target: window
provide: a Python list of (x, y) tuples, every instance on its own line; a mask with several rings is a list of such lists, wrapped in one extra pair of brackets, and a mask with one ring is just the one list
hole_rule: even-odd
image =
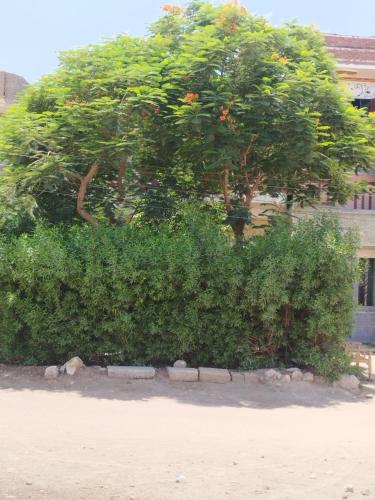
[(358, 108), (364, 108), (368, 111), (366, 112), (375, 112), (375, 99), (356, 99), (353, 101), (353, 105)]
[(361, 280), (359, 284), (358, 293), (358, 300), (360, 305), (365, 306), (375, 306), (375, 258), (369, 259), (360, 259), (361, 271), (362, 276)]

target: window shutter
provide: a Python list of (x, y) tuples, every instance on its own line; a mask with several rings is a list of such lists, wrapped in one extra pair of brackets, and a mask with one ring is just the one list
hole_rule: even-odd
[(369, 112), (375, 112), (375, 99), (370, 99), (369, 102), (369, 109), (368, 107)]

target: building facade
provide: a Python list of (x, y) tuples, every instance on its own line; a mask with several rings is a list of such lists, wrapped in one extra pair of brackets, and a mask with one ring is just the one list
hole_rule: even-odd
[(11, 73), (8, 73), (4, 71), (0, 71), (0, 114), (4, 112), (14, 101), (17, 95), (27, 84), (26, 80), (22, 77)]
[[(361, 260), (363, 271), (361, 280), (355, 288), (355, 298), (358, 302), (358, 310), (356, 316), (355, 328), (353, 334), (353, 339), (375, 343), (375, 170), (353, 176), (353, 180), (365, 180), (374, 186), (374, 190), (364, 194), (351, 200), (344, 206), (328, 206), (323, 204), (320, 208), (334, 212), (338, 214), (344, 228), (356, 227), (360, 234), (360, 245), (358, 256)], [(375, 37), (362, 37), (330, 34), (325, 36), (328, 50), (337, 60), (337, 72), (341, 80), (345, 82), (353, 97), (353, 105), (365, 109), (369, 112), (375, 112)], [(315, 210), (303, 208), (294, 210), (300, 216), (307, 212), (311, 213)]]

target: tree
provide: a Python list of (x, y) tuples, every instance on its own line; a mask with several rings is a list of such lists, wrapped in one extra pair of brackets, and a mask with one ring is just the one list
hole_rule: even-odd
[[(105, 44), (69, 52), (62, 55), (60, 68), (56, 73), (43, 79), (37, 84), (29, 88), (18, 104), (7, 114), (2, 123), (0, 137), (0, 152), (7, 167), (1, 181), (2, 192), (9, 191), (10, 184), (19, 196), (31, 195), (37, 202), (40, 215), (54, 222), (73, 219), (75, 209), (80, 217), (93, 225), (97, 225), (99, 217), (112, 216), (115, 208), (124, 199), (125, 179), (131, 181), (136, 175), (133, 165), (138, 157), (148, 149), (147, 131), (150, 127), (148, 120), (159, 113), (157, 105), (164, 101), (163, 90), (160, 86), (159, 65), (163, 56), (160, 52), (160, 44), (122, 36)], [(96, 215), (91, 214), (90, 207), (95, 211)], [(95, 179), (91, 192), (89, 188)]]
[(222, 194), (229, 218), (236, 233), (241, 234), (256, 191), (302, 200), (316, 198), (318, 185), (326, 190), (331, 200), (343, 202), (350, 193), (347, 173), (368, 168), (374, 160), (374, 131), (369, 120), (351, 105), (350, 98), (337, 80), (334, 62), (325, 50), (323, 37), (313, 29), (292, 24), (273, 29), (264, 19), (251, 16), (242, 8), (226, 5), (217, 7), (194, 1), (185, 13), (173, 12), (155, 26), (155, 31), (176, 38), (179, 47), (173, 72), (183, 97), (171, 107), (173, 115), (173, 132), (176, 136), (176, 157), (179, 164), (189, 165), (193, 184), (203, 191)]
[(47, 218), (54, 221), (66, 218), (67, 206), (73, 216), (72, 198), (80, 217), (94, 224), (105, 216), (115, 221), (117, 209), (143, 200), (143, 210), (163, 203), (165, 197), (204, 197), (208, 195), (221, 197), (235, 234), (240, 236), (251, 213), (251, 204), (256, 192), (287, 196), (289, 200), (308, 200), (317, 195), (317, 186), (323, 186), (332, 201), (343, 202), (350, 193), (348, 174), (355, 170), (368, 169), (374, 160), (374, 129), (364, 113), (351, 107), (350, 98), (337, 80), (333, 61), (326, 51), (322, 36), (312, 28), (289, 24), (280, 28), (271, 27), (265, 19), (256, 17), (236, 5), (215, 6), (194, 0), (185, 10), (171, 5), (164, 6), (166, 14), (152, 26), (150, 36), (142, 39), (121, 36), (101, 44), (63, 54), (59, 70), (33, 87), (3, 121), (0, 133), (0, 154), (9, 167), (1, 185), (17, 185), (17, 193), (31, 195)]

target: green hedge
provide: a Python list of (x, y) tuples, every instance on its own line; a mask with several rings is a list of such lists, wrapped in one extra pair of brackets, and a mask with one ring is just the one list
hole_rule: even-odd
[(279, 222), (263, 236), (235, 245), (218, 225), (205, 218), (190, 216), (176, 227), (161, 226), (157, 229), (124, 227), (107, 227), (37, 228), (34, 234), (12, 238), (0, 237), (0, 362), (35, 363), (61, 363), (77, 353), (87, 362), (151, 363), (164, 365), (182, 357), (190, 363), (234, 368), (293, 363), (311, 367), (327, 376), (348, 367), (340, 346), (351, 330), (353, 309), (352, 284), (356, 276), (355, 239), (352, 234), (343, 235), (336, 220), (324, 216), (291, 227)]

